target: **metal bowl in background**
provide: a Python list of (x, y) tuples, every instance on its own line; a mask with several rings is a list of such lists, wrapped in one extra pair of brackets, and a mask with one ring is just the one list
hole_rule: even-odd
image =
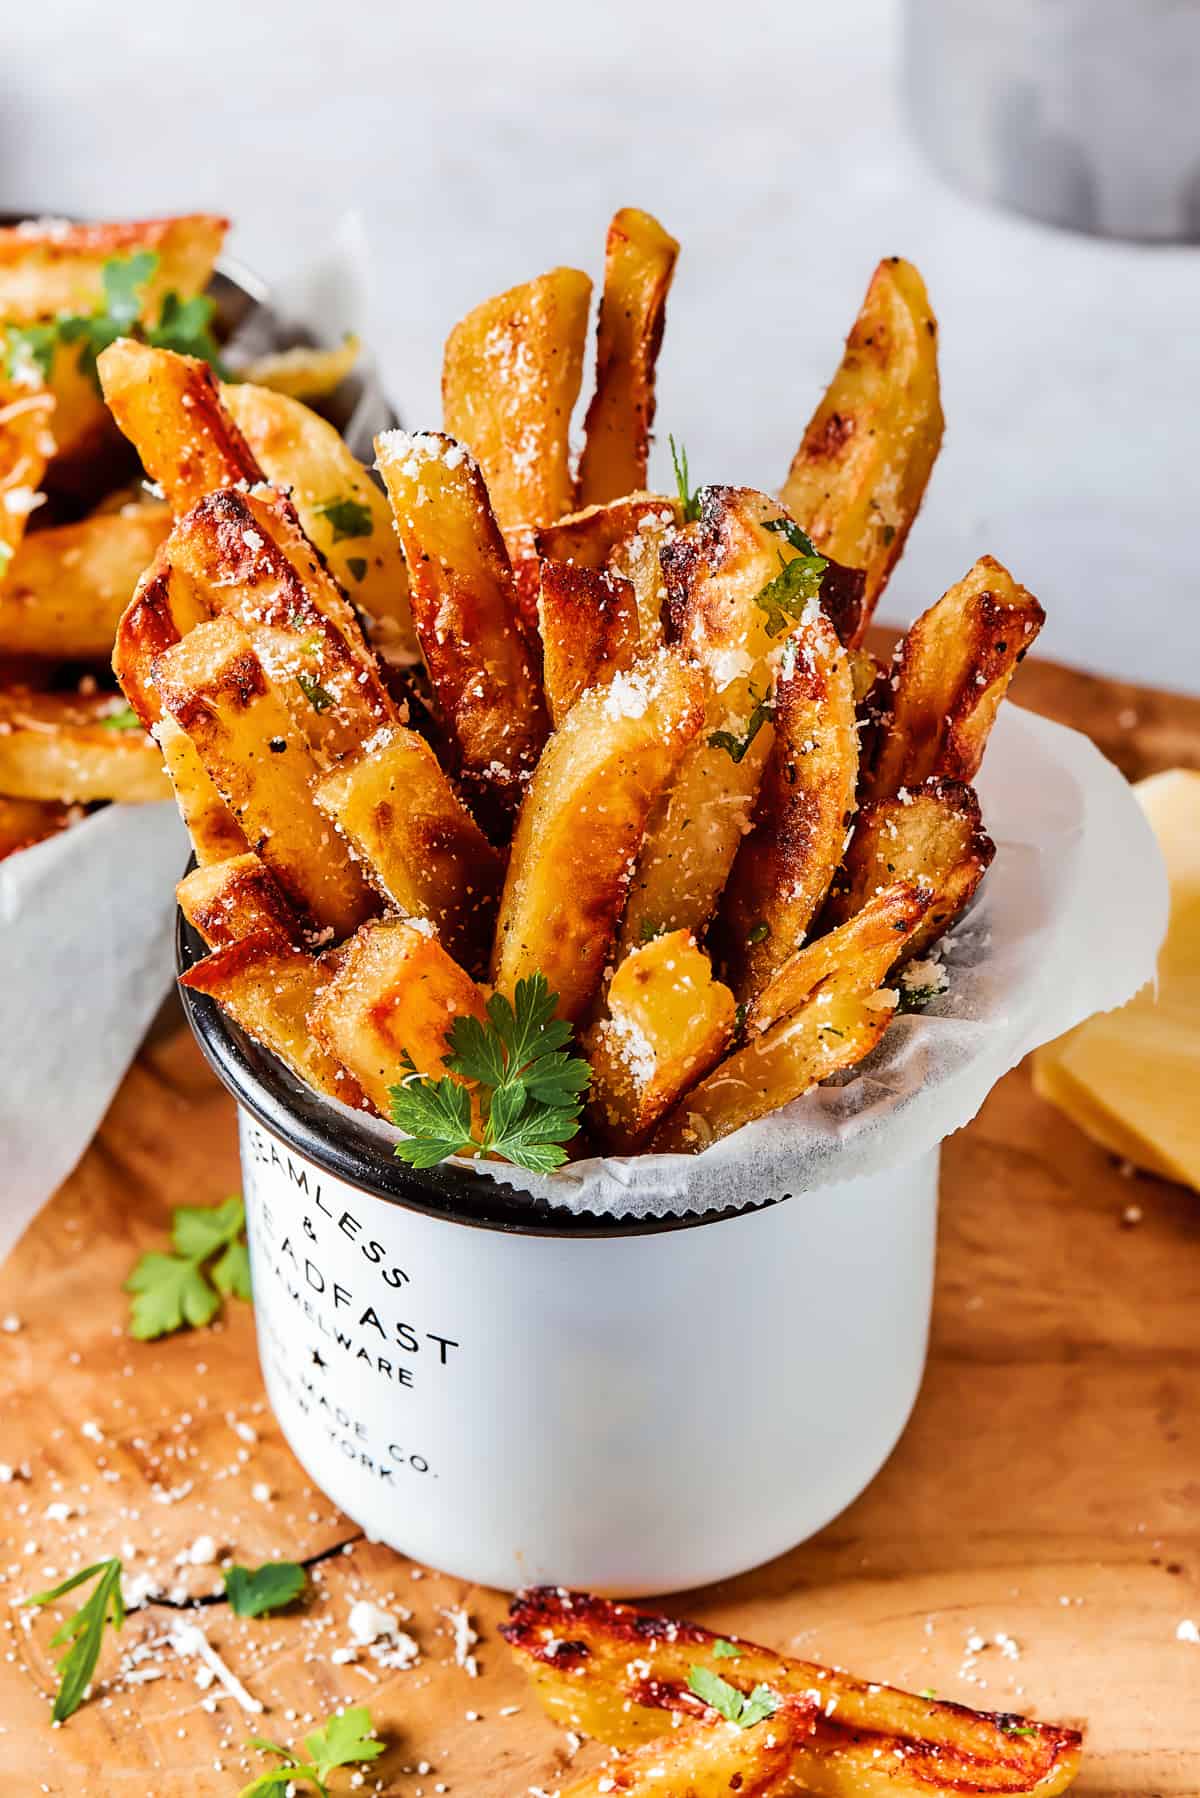
[(906, 0), (903, 83), (913, 132), (940, 171), (976, 196), (1058, 226), (1125, 239), (1192, 243), (1200, 240), (1200, 0)]

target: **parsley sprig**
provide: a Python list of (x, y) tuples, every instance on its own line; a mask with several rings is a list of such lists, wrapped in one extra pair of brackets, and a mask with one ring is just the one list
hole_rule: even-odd
[(236, 1564), (226, 1570), (223, 1577), (226, 1595), (235, 1614), (240, 1617), (254, 1618), (283, 1609), (297, 1599), (307, 1587), (307, 1576), (303, 1567), (296, 1563), (287, 1561), (271, 1561), (252, 1570)]
[(700, 489), (691, 489), (687, 451), (681, 443), (677, 448), (674, 436), (668, 437), (678, 493), (685, 522), (695, 522), (701, 517)]
[(789, 518), (764, 520), (764, 528), (782, 536), (798, 554), (788, 561), (780, 553), (780, 573), (767, 583), (756, 597), (756, 602), (766, 614), (768, 634), (779, 636), (801, 616), (806, 605), (820, 596), (822, 580), (829, 562), (819, 554), (808, 535)]
[(310, 1785), (324, 1798), (329, 1798), (327, 1781), (336, 1768), (371, 1762), (385, 1751), (385, 1744), (377, 1739), (368, 1707), (356, 1706), (329, 1717), (321, 1729), (312, 1732), (304, 1738), (304, 1750), (310, 1759), (303, 1761), (290, 1750), (261, 1737), (252, 1737), (247, 1744), (262, 1753), (280, 1756), (283, 1764), (261, 1775), (244, 1788), (239, 1798), (264, 1798), (300, 1781)]
[(139, 731), (143, 728), (139, 716), (130, 705), (126, 705), (108, 714), (99, 720), (101, 728), (116, 732)]
[(96, 1583), (88, 1600), (52, 1635), (51, 1647), (67, 1646), (58, 1664), (60, 1682), (52, 1713), (54, 1722), (63, 1722), (75, 1713), (85, 1698), (97, 1664), (105, 1627), (109, 1623), (119, 1632), (125, 1620), (125, 1609), (121, 1584), (122, 1565), (119, 1559), (113, 1558), (93, 1564), (78, 1572), (51, 1590), (32, 1596), (24, 1601), (27, 1605), (41, 1607), (54, 1603), (76, 1588), (94, 1578)]
[(220, 1308), (222, 1296), (250, 1300), (251, 1294), (248, 1252), (244, 1234), (245, 1216), (242, 1197), (235, 1195), (215, 1207), (181, 1207), (174, 1210), (172, 1230), (173, 1254), (150, 1252), (142, 1256), (125, 1282), (125, 1290), (135, 1295), (131, 1309), (130, 1332), (136, 1340), (152, 1340), (187, 1326), (202, 1327), (210, 1323)]
[[(513, 1004), (499, 992), (488, 998), (486, 1023), (472, 1017), (457, 1017), (445, 1038), (449, 1052), (443, 1061), (450, 1074), (475, 1083), (474, 1091), (449, 1077), (434, 1080), (420, 1074), (410, 1059), (406, 1059), (407, 1080), (390, 1088), (393, 1121), (409, 1138), (396, 1146), (395, 1154), (414, 1168), (429, 1168), (455, 1154), (492, 1155), (535, 1172), (551, 1172), (567, 1159), (563, 1145), (577, 1134), (582, 1101), (592, 1076), (587, 1062), (566, 1050), (573, 1038), (572, 1025), (554, 1016), (557, 998), (540, 972), (517, 983)], [(477, 1107), (479, 1128), (472, 1107), (473, 1096)]]
[(709, 1668), (697, 1665), (690, 1668), (688, 1684), (691, 1692), (728, 1721), (744, 1729), (762, 1721), (777, 1711), (780, 1701), (779, 1696), (765, 1684), (759, 1683), (747, 1696)]
[(755, 701), (742, 736), (726, 730), (718, 730), (710, 733), (707, 740), (710, 747), (724, 749), (735, 764), (739, 764), (744, 758), (762, 726), (772, 718), (774, 709), (768, 694), (759, 695), (751, 685), (750, 698)]

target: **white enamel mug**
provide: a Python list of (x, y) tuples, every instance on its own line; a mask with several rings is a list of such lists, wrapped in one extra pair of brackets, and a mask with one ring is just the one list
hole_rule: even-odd
[[(456, 1168), (408, 1170), (371, 1131), (324, 1104), (232, 1026), (208, 998), (183, 990), (185, 1008), (204, 1054), (237, 1100), (259, 1350), (268, 1396), (287, 1441), (312, 1480), (371, 1537), (460, 1578), (501, 1588), (544, 1582), (633, 1597), (709, 1583), (759, 1564), (812, 1535), (852, 1501), (882, 1466), (904, 1427), (923, 1373), (932, 1296), (938, 1156), (814, 1192), (776, 1195), (753, 1210), (643, 1223), (577, 1216)], [(180, 967), (189, 966), (203, 946), (181, 923)]]

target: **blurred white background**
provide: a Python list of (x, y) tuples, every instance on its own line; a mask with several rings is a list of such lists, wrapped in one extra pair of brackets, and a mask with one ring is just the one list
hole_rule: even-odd
[(0, 207), (117, 216), (211, 207), (234, 217), (231, 251), (270, 278), (305, 260), (351, 207), (363, 214), (374, 255), (373, 335), (395, 403), (412, 427), (437, 423), (441, 343), (450, 324), (480, 298), (561, 261), (600, 271), (606, 220), (623, 203), (651, 208), (684, 243), (659, 376), (660, 469), (668, 429), (686, 441), (696, 477), (777, 486), (880, 254), (902, 252), (921, 265), (941, 320), (947, 439), (921, 516), (881, 612), (905, 621), (987, 550), (999, 556), (1047, 605), (1046, 652), (1080, 665), (1172, 687), (1200, 688), (1200, 591), (1195, 552), (1200, 385), (1200, 250), (1150, 249), (1069, 236), (982, 207), (944, 186), (908, 141), (899, 94), (898, 0), (720, 6), (607, 0), (604, 5), (370, 4), (368, 0), (232, 0), (105, 9), (71, 0), (22, 10), (0, 72)]

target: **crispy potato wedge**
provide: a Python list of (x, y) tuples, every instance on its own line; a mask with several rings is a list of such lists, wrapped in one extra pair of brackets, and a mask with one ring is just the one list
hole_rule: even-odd
[(301, 345), (260, 355), (238, 369), (239, 380), (244, 384), (270, 390), (292, 399), (303, 401), (325, 398), (331, 395), (358, 363), (362, 347), (360, 339), (354, 333), (347, 333), (339, 345), (331, 347)]
[(640, 527), (661, 523), (666, 528), (682, 523), (681, 507), (675, 499), (646, 492), (632, 492), (621, 498), (584, 508), (538, 530), (535, 536), (535, 546), (539, 557), (595, 570), (607, 568), (615, 551)]
[(105, 306), (104, 263), (149, 250), (158, 260), (141, 293), (143, 316), (156, 320), (168, 291), (186, 299), (206, 287), (229, 224), (217, 215), (193, 214), (138, 221), (80, 224), (50, 219), (33, 219), (0, 230), (0, 319), (24, 325), (65, 312), (90, 316)]
[(213, 998), (245, 1034), (278, 1057), (302, 1083), (357, 1109), (365, 1108), (364, 1096), (356, 1080), (309, 1027), (309, 1015), (331, 980), (333, 966), (322, 959), (281, 943), (274, 934), (243, 939), (213, 951), (180, 977), (180, 985)]
[(219, 384), (210, 367), (202, 361), (122, 337), (101, 352), (97, 364), (104, 398), (121, 431), (132, 442), (147, 473), (159, 484), (176, 518), (208, 493), (243, 482), (252, 485), (263, 481), (264, 475), (248, 445), (221, 402)]
[(220, 793), (191, 739), (169, 714), (163, 714), (151, 729), (162, 753), (163, 764), (180, 813), (190, 838), (198, 866), (204, 868), (246, 853), (248, 848), (244, 831)]
[(579, 465), (579, 504), (588, 505), (615, 500), (645, 487), (650, 436), (655, 412), (655, 366), (662, 340), (667, 296), (680, 246), (648, 212), (626, 207), (615, 214), (607, 234), (604, 286), (598, 319), (596, 388), (585, 418), (585, 442)]
[(445, 1077), (446, 1035), (457, 1016), (471, 1016), (486, 1022), (485, 995), (433, 937), (401, 920), (385, 919), (369, 924), (357, 933), (344, 955), (340, 966), (309, 1019), (315, 1036), (355, 1074), (372, 1105), (383, 1118), (391, 1118), (390, 1088), (404, 1081), (406, 1055), (421, 1074), (436, 1078)]
[(77, 660), (107, 659), (112, 653), (116, 628), (142, 574), (168, 531), (170, 520), (166, 507), (152, 503), (129, 505), (118, 512), (36, 532), (25, 539), (11, 561), (7, 580), (0, 587), (0, 652)]
[(222, 385), (221, 400), (269, 481), (287, 490), (305, 533), (367, 620), (369, 640), (381, 655), (403, 667), (420, 659), (409, 603), (407, 570), (386, 498), (329, 422), (287, 394), (247, 382)]
[(977, 773), (997, 711), (1019, 664), (1041, 629), (1045, 615), (1040, 603), (991, 557), (981, 557), (968, 574), (910, 626), (898, 649), (892, 685), (883, 687), (885, 708), (875, 762), (865, 781), (866, 798), (889, 798), (903, 787), (914, 787), (936, 774), (968, 782)]
[(656, 1152), (696, 1153), (748, 1123), (790, 1103), (833, 1074), (856, 1065), (870, 1053), (885, 1031), (896, 1007), (895, 993), (877, 992), (863, 996), (845, 989), (835, 976), (820, 983), (797, 1009), (729, 1055), (701, 1083), (689, 1090), (655, 1133), (651, 1145)]
[(774, 740), (758, 796), (753, 829), (740, 843), (721, 902), (714, 944), (719, 962), (740, 1001), (748, 1001), (766, 985), (802, 941), (822, 903), (841, 860), (854, 810), (858, 767), (858, 745), (852, 677), (848, 659), (828, 618), (819, 612), (788, 636), (776, 680), (773, 712)]
[(591, 290), (590, 278), (578, 270), (559, 268), (483, 303), (455, 326), (446, 343), (443, 371), (444, 430), (470, 450), (482, 469), (495, 514), (504, 535), (549, 524), (573, 509), (575, 491), (569, 463), (569, 424), (580, 387)]
[(161, 710), (151, 674), (154, 659), (210, 614), (190, 581), (171, 567), (161, 546), (150, 565), (146, 568), (118, 622), (112, 654), (113, 671), (127, 699), (147, 731), (157, 722)]
[(743, 1729), (712, 1713), (712, 1721), (688, 1722), (655, 1740), (630, 1750), (562, 1787), (558, 1798), (596, 1798), (607, 1793), (620, 1798), (728, 1798), (731, 1793), (745, 1793), (751, 1798), (797, 1798), (804, 1793), (858, 1793), (844, 1772), (837, 1785), (811, 1784), (805, 1776), (812, 1766), (821, 1771), (819, 1743), (826, 1733), (814, 1700), (803, 1695), (783, 1699), (769, 1718)]
[[(783, 1656), (735, 1636), (720, 1638), (699, 1626), (548, 1586), (517, 1594), (502, 1634), (531, 1679), (552, 1721), (618, 1748), (630, 1748), (662, 1736), (666, 1711), (687, 1717), (710, 1714), (687, 1687), (693, 1666), (708, 1665), (744, 1693), (762, 1683), (782, 1697), (816, 1702), (825, 1717), (829, 1742), (818, 1758), (804, 1764), (800, 1790), (841, 1798), (934, 1798), (934, 1794), (1003, 1793), (1051, 1798), (1067, 1789), (1078, 1772), (1082, 1738), (1076, 1731), (918, 1696), (813, 1663)], [(740, 1650), (736, 1657), (718, 1657), (713, 1652), (719, 1640), (729, 1641)], [(841, 1766), (847, 1768), (847, 1783), (837, 1783)]]
[(365, 754), (342, 762), (316, 785), (314, 798), (356, 850), (367, 873), (403, 915), (430, 920), (449, 953), (470, 969), (485, 965), (503, 876), (503, 858), (488, 842), (452, 786), (428, 744), (417, 733), (398, 727), (372, 741)]
[(397, 721), (396, 710), (347, 599), (305, 535), (289, 499), (272, 489), (255, 494), (224, 490), (208, 494), (177, 521), (164, 551), (173, 570), (185, 576), (209, 609), (239, 622), (314, 755), (323, 767), (360, 748), (365, 738)]
[(735, 1029), (736, 1007), (733, 992), (714, 978), (711, 965), (689, 932), (675, 930), (633, 950), (619, 966), (607, 988), (605, 1017), (590, 1030), (584, 1044), (592, 1070), (590, 1114), (607, 1145), (616, 1153), (632, 1154), (678, 1097), (707, 1073), (729, 1044)]
[(538, 606), (543, 652), (543, 681), (552, 724), (557, 729), (582, 693), (632, 666), (639, 648), (639, 627), (632, 584), (604, 571), (595, 571), (565, 563), (542, 561)]
[(16, 798), (0, 795), (0, 862), (8, 856), (57, 834), (72, 822), (72, 809), (58, 802)]
[(152, 673), (162, 706), (191, 740), (216, 787), (244, 830), (249, 845), (261, 856), (304, 919), (331, 929), (336, 939), (348, 935), (376, 908), (373, 897), (355, 866), (347, 846), (311, 797), (318, 768), (277, 687), (270, 679), (246, 636), (232, 620), (220, 617), (199, 625), (155, 660)]
[(52, 692), (0, 691), (0, 792), (15, 798), (74, 804), (113, 799), (137, 804), (170, 797), (158, 750), (137, 723), (126, 724), (128, 708), (114, 695)]
[(937, 327), (918, 270), (898, 257), (879, 263), (848, 338), (842, 362), (808, 426), (781, 494), (788, 511), (803, 525), (823, 553), (867, 576), (862, 605), (852, 641), (860, 638), (915, 518), (943, 436), (937, 356)]
[(302, 946), (303, 937), (299, 918), (277, 882), (258, 856), (247, 852), (204, 866), (197, 866), (176, 885), (176, 899), (187, 920), (211, 948), (219, 948), (254, 937), (269, 939), (281, 945)]
[(56, 443), (50, 427), (54, 400), (44, 388), (25, 388), (0, 376), (0, 591), (6, 584), (18, 546), (24, 537), (29, 514), (40, 502), (39, 488)]
[(461, 759), (461, 773), (470, 797), (490, 809), (485, 824), (514, 812), (549, 729), (544, 704), (520, 623), (510, 564), (479, 467), (463, 447), (442, 434), (392, 432), (377, 437), (378, 466), (384, 478), (408, 566), (414, 622), (437, 700)]
[(824, 979), (834, 976), (843, 989), (864, 996), (883, 985), (891, 968), (904, 954), (906, 946), (933, 906), (935, 895), (933, 887), (918, 880), (898, 880), (867, 898), (862, 908), (841, 925), (796, 951), (775, 973), (756, 998), (747, 1015), (747, 1029), (756, 1034), (796, 1010)]
[(511, 999), (518, 980), (542, 970), (558, 1000), (559, 1015), (573, 1022), (581, 1018), (597, 989), (651, 806), (675, 774), (704, 717), (703, 676), (674, 651), (660, 648), (603, 688), (594, 688), (579, 700), (544, 750), (521, 808), (501, 904), (492, 961), (493, 983)]
[(673, 636), (704, 670), (708, 686), (705, 720), (671, 787), (655, 807), (634, 876), (620, 941), (622, 951), (664, 929), (702, 930), (712, 914), (752, 817), (760, 781), (775, 738), (768, 714), (775, 660), (785, 635), (808, 606), (815, 614), (816, 602), (790, 595), (785, 570), (798, 555), (781, 532), (767, 527), (782, 520), (778, 503), (750, 489), (711, 487), (703, 490), (699, 522), (685, 527), (661, 550)]
[(874, 801), (861, 808), (841, 872), (835, 878), (821, 923), (829, 929), (857, 916), (872, 897), (898, 880), (922, 882), (932, 887), (935, 897), (919, 929), (905, 941), (905, 959), (919, 955), (947, 931), (968, 905), (995, 854), (995, 846), (982, 829), (978, 800), (973, 790), (959, 781), (937, 777), (899, 798)]

